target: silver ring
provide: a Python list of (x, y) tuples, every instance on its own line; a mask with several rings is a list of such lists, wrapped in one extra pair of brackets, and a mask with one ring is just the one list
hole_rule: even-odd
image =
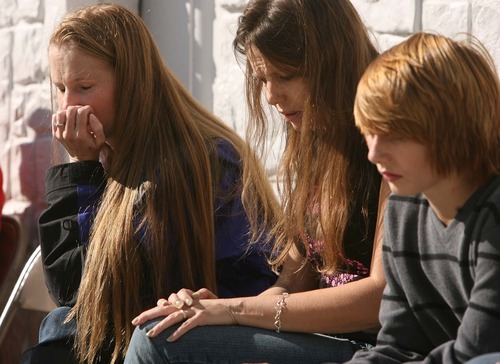
[(183, 316), (183, 320), (186, 320), (187, 318), (187, 311), (185, 310), (181, 310), (181, 312)]
[(63, 126), (67, 123), (65, 122), (61, 123), (55, 122), (53, 122), (53, 125), (57, 127)]

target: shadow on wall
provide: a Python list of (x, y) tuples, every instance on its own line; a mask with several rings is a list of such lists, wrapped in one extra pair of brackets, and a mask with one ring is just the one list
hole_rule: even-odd
[(35, 137), (28, 142), (18, 144), (19, 161), (17, 164), (19, 169), (17, 173), (19, 180), (19, 190), (16, 195), (22, 196), (29, 201), (29, 205), (21, 218), (25, 226), (31, 244), (29, 254), (38, 244), (38, 218), (40, 214), (45, 207), (45, 171), (51, 166), (53, 157), (53, 148), (51, 128), (51, 118), (52, 112), (48, 109), (42, 108), (38, 108), (25, 119), (25, 125), (35, 131)]

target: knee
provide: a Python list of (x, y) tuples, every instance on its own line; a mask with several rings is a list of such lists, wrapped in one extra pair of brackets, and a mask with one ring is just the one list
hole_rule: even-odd
[(164, 362), (159, 353), (159, 351), (156, 345), (163, 340), (163, 336), (167, 335), (166, 331), (154, 338), (147, 337), (147, 333), (162, 319), (157, 320), (153, 320), (135, 328), (128, 348), (125, 360), (125, 364), (130, 363), (153, 363)]
[(71, 309), (68, 307), (59, 307), (50, 312), (44, 319), (40, 325), (39, 334), (39, 343), (54, 341), (59, 340), (66, 340), (73, 337), (76, 331), (76, 326), (74, 320), (67, 323), (65, 321)]
[(496, 352), (498, 353), (491, 353), (482, 355), (472, 359), (465, 364), (489, 364), (500, 363), (500, 352)]

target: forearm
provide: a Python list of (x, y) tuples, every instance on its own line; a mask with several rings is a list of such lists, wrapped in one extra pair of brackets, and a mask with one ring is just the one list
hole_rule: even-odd
[[(366, 278), (359, 281), (353, 282), (341, 286), (290, 294), (285, 300), (286, 306), (281, 315), (281, 330), (295, 332), (342, 333), (346, 333), (371, 328), (378, 325), (378, 314), (383, 286), (375, 282), (370, 278)], [(259, 296), (228, 300), (223, 304), (228, 305), (235, 318), (236, 324), (271, 329), (275, 329), (276, 303), (281, 299), (279, 287), (274, 287)], [(278, 294), (274, 295), (270, 292), (275, 290)]]
[[(55, 167), (47, 171), (47, 207), (41, 215), (39, 221), (40, 241), (46, 282), (53, 299), (60, 305), (71, 305), (79, 285), (84, 262), (84, 257), (88, 235), (88, 228), (83, 235), (79, 224), (88, 222), (91, 212), (90, 205), (96, 200), (88, 196), (83, 196), (79, 186), (82, 181), (83, 172), (94, 172), (88, 174), (97, 177), (100, 163), (85, 163), (80, 166), (67, 164)], [(87, 188), (87, 191), (95, 191), (97, 187)], [(94, 183), (101, 183), (103, 178), (98, 178)], [(85, 212), (79, 217), (79, 211)], [(87, 186), (91, 185), (87, 181)]]

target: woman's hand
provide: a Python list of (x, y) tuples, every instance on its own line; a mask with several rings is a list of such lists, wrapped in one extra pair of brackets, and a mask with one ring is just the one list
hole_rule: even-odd
[(68, 153), (71, 161), (98, 160), (100, 152), (105, 143), (105, 137), (102, 124), (93, 113), (91, 106), (69, 106), (66, 110), (62, 110), (52, 115), (52, 129), (53, 135), (64, 147)]
[(213, 325), (228, 325), (237, 324), (234, 316), (229, 307), (223, 304), (224, 300), (217, 299), (216, 295), (206, 289), (201, 289), (196, 292), (182, 288), (178, 293), (174, 293), (169, 296), (168, 300), (162, 299), (158, 299), (157, 306), (142, 313), (132, 321), (133, 325), (138, 326), (148, 321), (163, 316), (167, 316), (151, 329), (146, 335), (150, 337), (155, 337), (167, 328), (180, 322), (184, 321), (174, 333), (166, 340), (173, 342), (190, 330), (198, 326)]

